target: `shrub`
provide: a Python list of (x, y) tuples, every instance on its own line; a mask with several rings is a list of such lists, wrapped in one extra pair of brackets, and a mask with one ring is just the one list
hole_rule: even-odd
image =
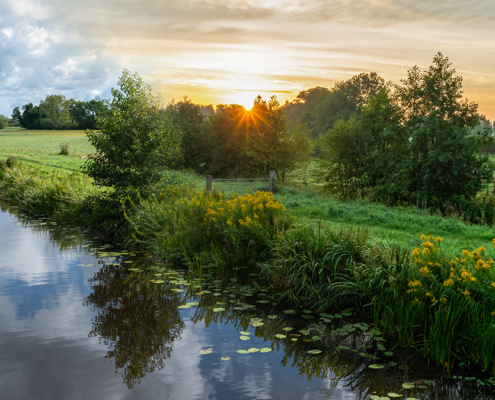
[(18, 161), (17, 157), (13, 156), (9, 156), (6, 160), (6, 166), (9, 168), (13, 168), (17, 166), (18, 165)]
[(275, 200), (272, 193), (264, 192), (257, 192), (253, 195), (240, 196), (236, 194), (226, 198), (221, 194), (192, 192), (181, 186), (170, 186), (159, 197), (141, 201), (127, 217), (134, 230), (133, 235), (136, 241), (151, 243), (160, 254), (165, 255), (180, 252), (192, 257), (210, 249), (218, 254), (218, 258), (227, 263), (230, 267), (254, 265), (259, 261), (268, 258), (271, 249), (270, 242), (280, 230), (285, 229), (290, 223), (283, 205)]
[(60, 143), (60, 155), (69, 155), (69, 143)]

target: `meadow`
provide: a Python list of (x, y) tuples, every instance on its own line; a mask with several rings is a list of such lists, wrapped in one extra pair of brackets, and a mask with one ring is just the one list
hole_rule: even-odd
[[(7, 128), (0, 131), (0, 159), (15, 156), (20, 161), (27, 165), (39, 168), (46, 171), (73, 172), (79, 172), (84, 162), (84, 158), (94, 150), (86, 138), (84, 131), (80, 130), (54, 131), (38, 130), (23, 130)], [(69, 143), (69, 156), (60, 155), (60, 143)]]

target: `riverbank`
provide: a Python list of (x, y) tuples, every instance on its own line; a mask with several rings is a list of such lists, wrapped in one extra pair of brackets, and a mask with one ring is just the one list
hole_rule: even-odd
[[(210, 267), (215, 264), (218, 277), (225, 281), (234, 279), (241, 281), (251, 274), (261, 274), (279, 295), (277, 300), (295, 306), (303, 305), (315, 311), (324, 311), (354, 305), (363, 314), (372, 318), (387, 338), (395, 338), (399, 345), (413, 347), (452, 372), (460, 362), (477, 359), (484, 370), (494, 372), (495, 346), (495, 311), (493, 301), (495, 294), (495, 277), (492, 257), (493, 245), (487, 246), (490, 229), (465, 225), (456, 220), (443, 220), (445, 232), (451, 226), (485, 239), (480, 245), (466, 246), (459, 253), (445, 236), (418, 236), (434, 232), (418, 232), (415, 244), (409, 248), (372, 237), (366, 226), (358, 228), (349, 224), (333, 225), (324, 222), (303, 224), (296, 213), (288, 209), (290, 191), (281, 194), (279, 200), (264, 192), (226, 198), (220, 194), (205, 194), (194, 189), (198, 182), (192, 177), (182, 179), (177, 173), (169, 173), (147, 199), (116, 197), (112, 191), (94, 187), (88, 178), (78, 174), (61, 175), (18, 165), (0, 172), (0, 192), (5, 200), (29, 215), (48, 215), (59, 220), (78, 221), (110, 231), (129, 246), (138, 245), (146, 246), (153, 254), (186, 266), (199, 276), (207, 274)], [(404, 216), (383, 222), (384, 228), (390, 224), (407, 225), (406, 210), (394, 209), (388, 215)], [(432, 226), (440, 217), (424, 215), (412, 215), (420, 224), (430, 218)], [(341, 205), (342, 212), (337, 211), (332, 215), (351, 214), (351, 206)], [(369, 212), (380, 207), (362, 204), (361, 209)], [(298, 201), (304, 197), (293, 194), (290, 201)], [(387, 210), (382, 210), (374, 215), (386, 214)]]

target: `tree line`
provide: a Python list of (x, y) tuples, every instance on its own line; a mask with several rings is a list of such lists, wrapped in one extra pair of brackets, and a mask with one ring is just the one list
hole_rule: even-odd
[(96, 129), (96, 119), (103, 114), (108, 107), (108, 101), (100, 99), (99, 97), (88, 101), (80, 101), (72, 99), (67, 99), (62, 95), (48, 95), (45, 99), (40, 101), (40, 104), (36, 106), (31, 103), (25, 104), (21, 108), (15, 107), (12, 113), (12, 118), (18, 122), (20, 126), (26, 129), (48, 130), (89, 129)]

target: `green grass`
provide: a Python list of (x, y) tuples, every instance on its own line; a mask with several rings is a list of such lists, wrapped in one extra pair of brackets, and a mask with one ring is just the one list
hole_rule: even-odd
[[(27, 165), (40, 168), (45, 171), (78, 172), (88, 154), (92, 153), (94, 149), (88, 141), (83, 131), (73, 130), (62, 131), (44, 130), (13, 130), (9, 128), (0, 130), (0, 159), (4, 159), (10, 156), (15, 156), (21, 161)], [(59, 155), (60, 149), (60, 143), (70, 143), (70, 156)]]

